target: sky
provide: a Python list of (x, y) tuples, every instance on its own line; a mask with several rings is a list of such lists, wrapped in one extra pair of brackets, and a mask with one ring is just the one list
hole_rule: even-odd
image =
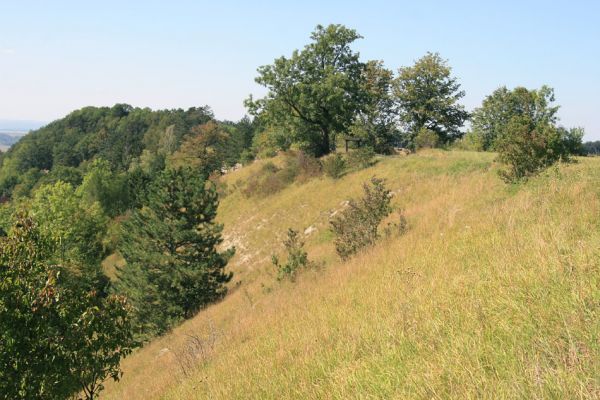
[(238, 120), (246, 113), (242, 102), (250, 93), (260, 96), (265, 90), (254, 82), (257, 68), (308, 44), (310, 34), (318, 24), (340, 23), (357, 30), (363, 37), (354, 47), (364, 60), (379, 59), (391, 70), (410, 65), (428, 51), (438, 52), (448, 61), (466, 94), (462, 102), (469, 111), (481, 104), (484, 97), (500, 86), (537, 88), (544, 84), (554, 87), (562, 126), (580, 126), (586, 129), (586, 140), (600, 140), (599, 100), (600, 86), (600, 1), (591, 1), (376, 1), (209, 1), (111, 1), (62, 1), (0, 0), (0, 120), (53, 121), (82, 106), (110, 106), (116, 103), (159, 109), (209, 105), (218, 119)]

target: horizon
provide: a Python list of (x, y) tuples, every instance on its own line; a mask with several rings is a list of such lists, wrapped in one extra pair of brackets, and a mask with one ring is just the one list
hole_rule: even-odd
[(156, 2), (133, 2), (122, 4), (112, 1), (90, 6), (68, 1), (49, 4), (26, 2), (0, 5), (0, 15), (5, 16), (0, 32), (0, 92), (5, 94), (0, 100), (0, 120), (49, 123), (85, 106), (111, 106), (120, 102), (143, 108), (168, 109), (209, 105), (218, 120), (239, 120), (246, 112), (242, 101), (250, 94), (259, 96), (266, 92), (254, 80), (257, 68), (303, 47), (317, 24), (341, 23), (364, 36), (355, 45), (363, 60), (380, 59), (395, 73), (399, 67), (410, 65), (428, 51), (437, 52), (447, 60), (466, 95), (461, 102), (469, 112), (479, 105), (484, 98), (499, 86), (537, 88), (545, 84), (555, 88), (561, 126), (585, 128), (585, 141), (600, 140), (600, 124), (595, 117), (600, 80), (597, 76), (600, 65), (600, 29), (594, 20), (600, 5), (586, 1), (558, 4), (540, 2), (491, 4), (464, 1), (447, 5), (431, 2), (395, 4), (372, 2), (367, 5), (356, 2), (306, 3), (300, 8), (266, 2), (251, 4), (232, 2), (209, 4), (180, 1), (167, 6)]

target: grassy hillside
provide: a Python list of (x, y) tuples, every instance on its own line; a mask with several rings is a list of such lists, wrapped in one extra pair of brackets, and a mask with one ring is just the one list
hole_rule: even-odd
[[(333, 181), (325, 177), (290, 187), (267, 199), (245, 199), (235, 185), (261, 166), (256, 164), (226, 176), (229, 194), (222, 202), (220, 212), (228, 243), (238, 248), (230, 267), (235, 273), (230, 296), (137, 352), (123, 362), (125, 374), (121, 383), (108, 385), (102, 399), (231, 399), (464, 398), (600, 398), (600, 159), (581, 159), (577, 164), (563, 165), (520, 186), (506, 186), (497, 178), (492, 154), (436, 151), (405, 157), (382, 159), (373, 167)], [(331, 214), (342, 208), (345, 200), (361, 194), (361, 183), (374, 175), (384, 178), (394, 193), (393, 206), (404, 211), (410, 228), (406, 234), (383, 239), (378, 245), (342, 264), (336, 256), (327, 223)], [(310, 259), (323, 263), (319, 269), (303, 273), (296, 282), (277, 283), (269, 255), (282, 252), (281, 239), (289, 226), (305, 232)], [(195, 357), (197, 368), (189, 368), (191, 354)]]

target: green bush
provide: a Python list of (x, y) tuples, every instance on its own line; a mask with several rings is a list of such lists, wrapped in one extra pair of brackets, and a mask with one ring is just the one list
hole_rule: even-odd
[(310, 262), (309, 262), (307, 253), (304, 249), (304, 243), (299, 236), (299, 232), (290, 228), (287, 233), (287, 237), (284, 241), (284, 246), (288, 255), (286, 264), (281, 264), (277, 256), (272, 254), (272, 262), (277, 269), (278, 273), (277, 279), (280, 280), (288, 278), (294, 281), (297, 273), (299, 269), (309, 266)]
[(417, 149), (422, 148), (434, 148), (438, 146), (439, 142), (439, 138), (437, 134), (433, 131), (426, 128), (421, 128), (418, 133), (414, 140)]
[(499, 154), (497, 159), (508, 167), (500, 171), (500, 175), (506, 182), (515, 182), (529, 177), (535, 174), (559, 161), (569, 161), (574, 148), (573, 139), (568, 131), (556, 127), (549, 123), (537, 124), (527, 117), (513, 117), (496, 141), (495, 147)]
[(349, 152), (347, 156), (348, 164), (351, 168), (360, 169), (368, 168), (373, 165), (374, 161), (375, 153), (373, 149), (369, 147), (362, 147), (350, 152)]
[(478, 135), (471, 131), (469, 131), (459, 140), (454, 143), (453, 148), (461, 150), (472, 151), (484, 151), (483, 141), (480, 135)]
[(321, 163), (324, 173), (333, 179), (337, 179), (341, 177), (346, 167), (346, 163), (344, 159), (340, 153), (334, 153), (336, 154), (331, 154), (322, 158)]
[(383, 219), (391, 213), (390, 198), (390, 191), (385, 187), (383, 179), (372, 178), (370, 182), (363, 185), (364, 191), (364, 197), (358, 201), (350, 200), (348, 207), (330, 221), (332, 231), (336, 237), (335, 242), (336, 252), (342, 259), (346, 259), (365, 247), (373, 245), (379, 237), (378, 227)]

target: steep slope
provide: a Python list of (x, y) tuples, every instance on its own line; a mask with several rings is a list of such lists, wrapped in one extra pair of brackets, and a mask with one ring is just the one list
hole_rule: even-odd
[[(228, 242), (239, 250), (230, 268), (236, 273), (230, 295), (162, 338), (141, 349), (123, 363), (125, 374), (121, 383), (108, 385), (103, 399), (301, 398), (599, 398), (600, 390), (600, 159), (581, 159), (577, 164), (563, 165), (520, 186), (505, 186), (497, 177), (491, 154), (435, 151), (407, 157), (381, 159), (374, 167), (334, 180), (323, 178), (296, 185), (264, 200), (245, 199), (236, 187), (260, 165), (245, 168), (225, 177), (231, 194), (223, 199), (220, 212)], [(392, 204), (406, 215), (410, 228), (405, 235), (388, 237), (372, 248), (343, 264), (336, 258), (327, 221), (349, 198), (360, 196), (362, 182), (374, 175), (384, 178), (395, 194)], [(269, 255), (282, 250), (281, 239), (289, 226), (305, 231), (310, 259), (323, 263), (319, 269), (305, 272), (295, 283), (277, 283)]]

